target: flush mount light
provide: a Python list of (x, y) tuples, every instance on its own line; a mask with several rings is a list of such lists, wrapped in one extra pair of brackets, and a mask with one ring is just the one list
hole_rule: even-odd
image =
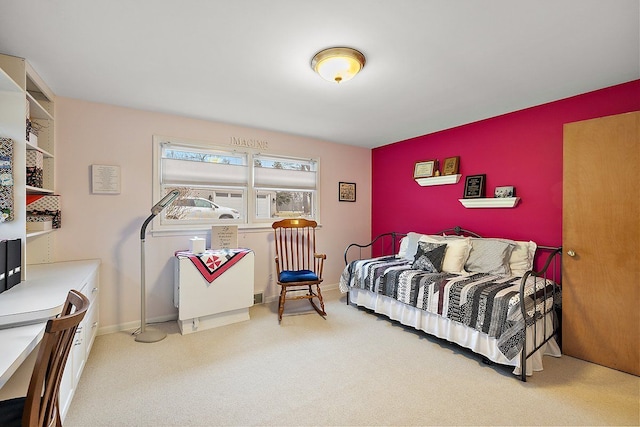
[(312, 58), (311, 66), (321, 77), (330, 82), (340, 83), (352, 79), (364, 66), (366, 61), (364, 55), (360, 52), (354, 49), (346, 47), (332, 47), (319, 52)]

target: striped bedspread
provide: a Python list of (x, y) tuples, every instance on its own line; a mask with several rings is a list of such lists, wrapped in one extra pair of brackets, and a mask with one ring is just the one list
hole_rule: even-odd
[(461, 275), (446, 273), (428, 273), (424, 271), (411, 269), (411, 261), (394, 257), (382, 257), (372, 259), (352, 261), (341, 274), (340, 289), (346, 293), (351, 287), (363, 289), (393, 298), (403, 303), (447, 318), (487, 334), (496, 339), (500, 350), (509, 360), (518, 355), (524, 342), (525, 324), (529, 325), (553, 309), (554, 303), (550, 295), (545, 299), (541, 288), (555, 286), (552, 281), (542, 282), (538, 279), (536, 296), (533, 295), (533, 278), (529, 277), (525, 290), (525, 302), (527, 309), (527, 322), (523, 321), (521, 312), (519, 291), (522, 277), (508, 276), (480, 273)]

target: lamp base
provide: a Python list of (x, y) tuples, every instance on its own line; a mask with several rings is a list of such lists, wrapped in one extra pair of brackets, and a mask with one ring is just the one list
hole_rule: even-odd
[(147, 343), (151, 343), (160, 341), (166, 338), (167, 334), (162, 331), (151, 329), (146, 329), (145, 331), (140, 333), (135, 337), (135, 341), (140, 342)]

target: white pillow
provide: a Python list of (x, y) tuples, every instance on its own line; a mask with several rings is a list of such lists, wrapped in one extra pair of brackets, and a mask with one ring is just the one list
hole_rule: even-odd
[(400, 241), (400, 243), (397, 256), (399, 258), (404, 258), (406, 254), (408, 243), (408, 237), (404, 236)]
[(471, 248), (470, 238), (457, 236), (453, 238), (433, 235), (423, 235), (419, 240), (432, 243), (446, 243), (447, 247), (443, 264), (442, 269), (443, 272), (454, 273), (465, 273), (464, 268), (465, 262), (467, 261)]
[(509, 263), (512, 274), (518, 276), (522, 276), (527, 271), (532, 269), (533, 267), (534, 258), (537, 247), (536, 243), (532, 241), (524, 242), (526, 241), (509, 241), (516, 245), (510, 256)]
[[(403, 238), (401, 242), (401, 247), (399, 251), (400, 256), (405, 258), (413, 262), (417, 251), (418, 246), (418, 242), (423, 235), (415, 232), (409, 232), (406, 237)], [(402, 247), (403, 243), (405, 245), (403, 253)]]

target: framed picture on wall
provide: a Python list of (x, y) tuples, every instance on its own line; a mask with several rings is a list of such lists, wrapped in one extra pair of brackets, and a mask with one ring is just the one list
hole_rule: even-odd
[(459, 155), (454, 157), (445, 158), (445, 159), (443, 163), (443, 169), (442, 174), (445, 175), (454, 175), (458, 173), (459, 169)]
[(471, 198), (484, 198), (485, 196), (486, 174), (480, 174), (478, 175), (471, 175), (466, 177), (465, 182), (464, 193), (463, 197), (466, 199)]
[(356, 202), (356, 184), (347, 182), (339, 182), (339, 202)]
[(515, 187), (513, 186), (499, 186), (495, 188), (494, 194), (495, 198), (508, 198), (515, 197)]
[(436, 160), (430, 160), (428, 161), (424, 161), (416, 162), (414, 169), (413, 179), (419, 178), (433, 177), (436, 165)]

